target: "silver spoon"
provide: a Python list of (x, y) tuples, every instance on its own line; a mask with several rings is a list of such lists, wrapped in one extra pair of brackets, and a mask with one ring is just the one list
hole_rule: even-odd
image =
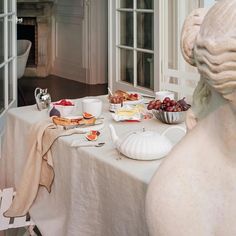
[(81, 144), (76, 147), (101, 147), (106, 143), (104, 142), (99, 142), (101, 143), (97, 143), (91, 144), (93, 143), (89, 144), (91, 143), (87, 144)]

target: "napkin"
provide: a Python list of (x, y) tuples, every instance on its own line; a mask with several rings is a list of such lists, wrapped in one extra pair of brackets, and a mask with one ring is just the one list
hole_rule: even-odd
[(52, 160), (51, 148), (53, 144), (59, 137), (63, 136), (67, 136), (76, 133), (77, 129), (67, 130), (58, 129), (56, 125), (52, 123), (51, 118), (33, 125), (30, 131), (29, 140), (30, 146), (29, 144), (30, 149), (28, 152), (28, 156), (21, 179), (11, 206), (4, 214), (4, 216), (9, 217), (17, 217), (26, 215), (37, 195), (38, 190), (40, 186), (44, 186), (50, 194), (54, 178), (53, 159)]

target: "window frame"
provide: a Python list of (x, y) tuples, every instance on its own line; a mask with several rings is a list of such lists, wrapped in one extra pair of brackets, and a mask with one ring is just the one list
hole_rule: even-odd
[[(109, 86), (112, 91), (119, 89), (127, 91), (132, 91), (141, 92), (150, 95), (154, 95), (154, 92), (160, 90), (169, 90), (173, 91), (177, 94), (176, 98), (181, 98), (187, 95), (187, 96), (191, 97), (195, 88), (194, 86), (189, 86), (188, 83), (198, 84), (197, 83), (200, 77), (197, 71), (190, 72), (186, 70), (186, 63), (182, 57), (181, 50), (177, 42), (176, 54), (178, 65), (177, 69), (172, 69), (168, 67), (168, 30), (169, 26), (168, 21), (168, 0), (157, 0), (153, 1), (154, 5), (154, 78), (154, 91), (136, 86), (133, 86), (124, 82), (119, 81), (119, 66), (120, 59), (116, 47), (118, 44), (119, 36), (118, 34), (120, 26), (116, 11), (118, 0), (109, 0), (108, 5), (108, 25), (109, 29), (108, 31), (109, 35), (108, 42), (108, 82)], [(186, 16), (189, 14), (187, 7), (186, 1), (180, 0), (175, 0), (174, 2), (176, 9), (179, 14), (178, 19), (176, 40), (180, 43), (180, 37), (182, 26)], [(208, 7), (212, 5), (217, 1), (213, 0), (195, 0), (197, 1), (187, 2), (189, 6), (193, 5), (199, 7)], [(179, 84), (174, 84), (166, 81), (168, 77), (172, 77), (176, 78), (180, 81)], [(136, 29), (136, 22), (134, 22), (134, 32)], [(134, 66), (137, 66), (137, 61), (134, 60)], [(134, 68), (134, 72), (137, 73), (137, 68)], [(134, 85), (138, 85), (135, 82)], [(134, 77), (137, 78), (136, 74)]]
[[(153, 71), (154, 85), (154, 91), (137, 85), (137, 53), (139, 52), (150, 53), (154, 55), (154, 61), (158, 61), (159, 57), (157, 56), (158, 52), (159, 45), (159, 41), (157, 36), (159, 35), (157, 27), (159, 25), (154, 22), (159, 22), (158, 11), (159, 4), (157, 2), (159, 1), (153, 1), (154, 9), (136, 9), (137, 0), (134, 0), (134, 4), (133, 8), (119, 8), (119, 0), (109, 0), (108, 5), (108, 26), (109, 30), (108, 43), (108, 80), (109, 86), (111, 90), (121, 89), (121, 90), (141, 92), (147, 94), (153, 95), (155, 90), (159, 87), (159, 81), (154, 79), (159, 76), (158, 73), (159, 69), (155, 66)], [(153, 45), (153, 50), (145, 49), (141, 49), (137, 47), (137, 13), (149, 13), (153, 14), (153, 19), (154, 25), (153, 36), (154, 40)], [(133, 15), (134, 23), (133, 21), (134, 29), (133, 27), (134, 42), (134, 46), (132, 47), (120, 45), (120, 35), (117, 33), (121, 31), (120, 30), (119, 12), (133, 12), (134, 16)], [(133, 85), (124, 81), (119, 81), (120, 75), (120, 54), (119, 49), (125, 49), (134, 51), (133, 60), (134, 66), (133, 70), (134, 74), (134, 83)]]
[[(16, 33), (16, 23), (17, 19), (16, 14), (16, 0), (4, 0), (4, 12), (0, 14), (0, 19), (3, 19), (3, 45), (4, 61), (0, 63), (0, 69), (4, 70), (3, 74), (4, 88), (3, 87), (4, 95), (4, 103), (2, 108), (0, 112), (0, 146), (1, 144), (1, 137), (3, 133), (5, 125), (6, 119), (6, 114), (9, 108), (18, 106), (17, 105), (17, 64), (17, 56)], [(11, 27), (12, 25), (11, 31), (9, 36), (8, 22), (12, 22)], [(9, 102), (9, 88), (11, 89), (12, 97)], [(11, 44), (11, 56), (8, 55), (8, 49)], [(7, 4), (11, 4), (11, 11), (8, 10), (9, 5)], [(10, 82), (12, 82), (12, 86), (9, 85)], [(11, 67), (8, 65), (12, 63)], [(9, 75), (9, 68), (11, 72)], [(8, 18), (11, 17), (11, 19)], [(11, 78), (8, 77), (11, 76)]]
[[(189, 100), (195, 88), (190, 88), (186, 82), (190, 80), (196, 84), (199, 80), (200, 76), (197, 71), (193, 72), (187, 72), (186, 69), (187, 64), (184, 59), (181, 52), (180, 44), (181, 30), (185, 19), (188, 14), (187, 12), (188, 10), (186, 6), (186, 2), (182, 0), (178, 0), (174, 1), (173, 9), (176, 9), (178, 16), (178, 18), (175, 30), (176, 30), (177, 34), (174, 38), (177, 47), (175, 50), (177, 57), (177, 63), (178, 61), (177, 69), (169, 68), (169, 58), (168, 47), (169, 47), (168, 43), (169, 35), (168, 37), (169, 31), (168, 33), (169, 28), (168, 19), (169, 21), (168, 13), (169, 15), (168, 9), (169, 11), (168, 1), (162, 0), (161, 8), (161, 12), (162, 16), (161, 17), (163, 20), (161, 26), (162, 43), (161, 52), (162, 72), (160, 78), (160, 90), (169, 90), (175, 92), (176, 96), (176, 100), (184, 97), (189, 96)], [(178, 79), (178, 84), (168, 82), (169, 78), (174, 78)], [(198, 7), (200, 7), (200, 2), (198, 2)]]

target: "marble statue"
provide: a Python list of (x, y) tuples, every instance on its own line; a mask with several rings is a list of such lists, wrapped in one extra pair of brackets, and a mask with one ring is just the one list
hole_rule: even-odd
[(231, 236), (236, 235), (236, 0), (219, 0), (210, 10), (198, 9), (188, 16), (183, 26), (181, 44), (183, 56), (188, 63), (197, 67), (201, 77), (193, 96), (193, 105), (187, 121), (189, 130), (187, 134), (162, 163), (150, 182), (146, 199), (146, 214), (147, 222), (151, 236)]

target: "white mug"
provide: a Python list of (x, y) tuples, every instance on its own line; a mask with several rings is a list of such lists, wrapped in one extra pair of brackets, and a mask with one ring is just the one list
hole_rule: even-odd
[(155, 100), (158, 100), (163, 101), (165, 97), (169, 97), (172, 101), (174, 98), (174, 93), (169, 91), (157, 91), (159, 92), (155, 92)]
[(102, 101), (100, 99), (92, 98), (84, 98), (82, 101), (82, 110), (83, 114), (85, 112), (90, 114), (96, 117), (97, 118), (101, 115), (102, 111)]

